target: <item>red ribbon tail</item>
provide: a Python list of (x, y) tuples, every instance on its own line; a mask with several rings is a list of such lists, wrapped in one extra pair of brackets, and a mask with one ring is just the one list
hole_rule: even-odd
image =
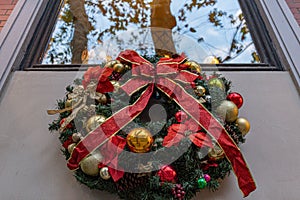
[(246, 183), (245, 184), (240, 186), (240, 188), (244, 195), (244, 198), (248, 196), (250, 196), (248, 195), (256, 189), (256, 185), (254, 181), (245, 180)]
[(230, 163), (237, 178), (239, 186), (245, 197), (250, 194), (249, 193), (255, 190), (256, 186), (252, 176), (244, 158), (238, 147), (224, 128), (213, 116), (206, 108), (193, 97), (185, 91), (182, 87), (171, 80), (167, 78), (160, 78), (158, 81), (157, 87), (173, 100), (203, 128), (214, 138), (215, 138), (220, 146), (223, 150), (227, 158)]

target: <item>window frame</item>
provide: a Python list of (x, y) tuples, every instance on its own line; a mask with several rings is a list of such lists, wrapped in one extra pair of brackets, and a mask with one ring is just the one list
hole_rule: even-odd
[[(29, 68), (35, 65), (39, 61), (45, 50), (46, 49), (50, 39), (50, 37), (55, 27), (56, 21), (57, 18), (63, 5), (64, 0), (57, 0), (53, 1), (49, 0), (47, 4), (43, 13), (37, 25), (36, 30), (28, 46), (21, 64), (20, 66), (20, 70), (25, 70), (23, 69)], [(43, 23), (46, 22), (48, 23)]]
[[(300, 84), (300, 58), (291, 52), (296, 50), (299, 45), (299, 34), (296, 27), (292, 17), (287, 14), (289, 10), (285, 10), (287, 6), (285, 1), (276, 0), (271, 2), (266, 0), (255, 0), (253, 1), (239, 0), (246, 17), (247, 22), (254, 41), (257, 48), (263, 61), (268, 62), (268, 64), (221, 64), (217, 65), (219, 71), (272, 71), (289, 70), (298, 87)], [(8, 22), (9, 26), (5, 27), (0, 35), (0, 48), (5, 46), (10, 47), (9, 43), (9, 39), (14, 39), (12, 35), (23, 36), (17, 40), (10, 48), (16, 48), (10, 54), (8, 60), (10, 61), (0, 68), (1, 81), (0, 82), (0, 90), (7, 79), (9, 73), (13, 70), (46, 71), (66, 71), (70, 70), (75, 71), (79, 69), (79, 65), (64, 65), (64, 67), (57, 65), (46, 65), (36, 64), (46, 47), (56, 19), (63, 1), (61, 0), (54, 1), (50, 0), (32, 0), (29, 2), (25, 0), (19, 0), (19, 1)], [(210, 65), (204, 64), (205, 70), (217, 70)], [(258, 20), (259, 24), (255, 23), (252, 19)], [(20, 27), (16, 25), (25, 21)], [(259, 11), (259, 15), (252, 14)], [(32, 9), (26, 10), (30, 5)], [(288, 40), (288, 44), (284, 43)], [(0, 58), (4, 56), (0, 54)]]
[[(280, 60), (275, 56), (276, 54), (274, 47), (269, 44), (272, 44), (270, 37), (267, 33), (266, 27), (260, 15), (256, 15), (252, 13), (258, 13), (255, 3), (252, 1), (238, 0), (245, 15), (248, 27), (250, 29), (250, 33), (253, 39), (254, 43), (261, 58), (262, 63), (257, 63), (253, 64), (249, 63), (244, 64), (236, 63), (224, 63), (216, 65), (202, 64), (205, 70), (216, 70), (216, 66), (218, 71), (262, 71), (271, 70), (276, 71), (283, 70)], [(53, 5), (52, 10), (55, 9), (56, 15), (45, 15), (41, 21), (50, 21), (53, 27), (50, 30), (49, 26), (43, 27), (41, 29), (45, 28), (45, 31), (36, 31), (36, 35), (32, 41), (30, 48), (25, 52), (30, 52), (22, 64), (21, 69), (30, 71), (34, 70), (36, 71), (40, 70), (59, 71), (67, 71), (71, 70), (74, 71), (79, 70), (80, 67), (90, 65), (67, 64), (63, 65), (51, 64), (48, 65), (40, 64), (39, 63), (41, 56), (45, 52), (46, 46), (50, 38), (57, 19), (57, 15), (59, 12), (64, 0), (60, 0), (60, 7)], [(258, 24), (259, 28), (255, 28)]]

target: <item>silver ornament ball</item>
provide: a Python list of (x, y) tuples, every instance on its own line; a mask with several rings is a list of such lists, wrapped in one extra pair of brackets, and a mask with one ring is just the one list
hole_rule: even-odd
[(110, 176), (109, 171), (107, 167), (103, 167), (102, 169), (101, 167), (100, 173), (99, 173), (101, 178), (105, 180), (107, 180), (111, 178), (111, 174)]

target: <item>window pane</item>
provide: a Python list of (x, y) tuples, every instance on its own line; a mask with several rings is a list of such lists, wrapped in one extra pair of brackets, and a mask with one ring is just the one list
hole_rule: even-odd
[(238, 1), (236, 0), (142, 0), (66, 0), (61, 11), (46, 51), (41, 62), (44, 64), (77, 64), (84, 63), (89, 64), (100, 63), (117, 56), (119, 52), (125, 49), (132, 49), (137, 51), (142, 55), (168, 55), (174, 53), (184, 53), (191, 59), (201, 63), (259, 63), (260, 61)]

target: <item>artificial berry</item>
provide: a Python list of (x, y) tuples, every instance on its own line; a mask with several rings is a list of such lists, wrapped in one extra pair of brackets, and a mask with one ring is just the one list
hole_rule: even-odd
[(176, 184), (174, 188), (172, 188), (172, 193), (175, 198), (181, 200), (183, 200), (185, 195), (184, 189), (180, 184)]
[(183, 111), (178, 111), (175, 115), (175, 117), (176, 121), (180, 123), (185, 121), (188, 117), (186, 113)]
[[(72, 124), (70, 122), (66, 127), (67, 129), (71, 129), (72, 128)], [(63, 124), (66, 119), (67, 118), (63, 118), (60, 122), (60, 126)]]

